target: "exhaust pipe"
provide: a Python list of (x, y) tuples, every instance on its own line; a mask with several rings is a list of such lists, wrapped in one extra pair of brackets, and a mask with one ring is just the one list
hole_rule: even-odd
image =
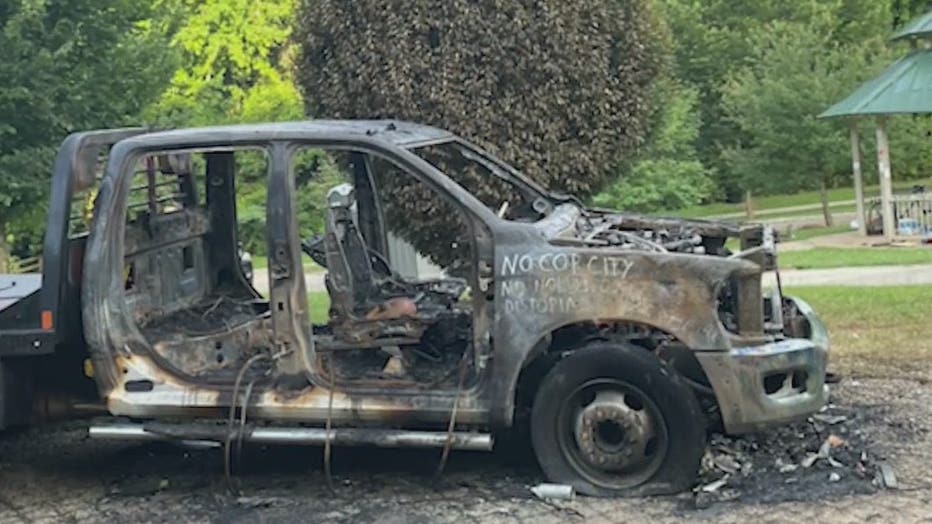
[[(149, 424), (119, 424), (90, 426), (89, 433), (90, 438), (105, 440), (142, 441), (179, 440), (191, 442), (224, 442), (231, 433), (227, 426), (194, 425), (153, 423)], [(370, 446), (392, 448), (443, 448), (449, 438), (447, 432), (440, 432), (355, 428), (335, 428), (330, 430), (329, 439), (332, 445), (351, 446)], [(243, 441), (261, 444), (296, 445), (324, 445), (328, 439), (327, 430), (322, 428), (296, 427), (247, 427), (242, 430)], [(490, 434), (467, 432), (454, 432), (449, 435), (452, 450), (492, 451), (493, 439)], [(232, 436), (237, 439), (239, 431), (233, 430)]]

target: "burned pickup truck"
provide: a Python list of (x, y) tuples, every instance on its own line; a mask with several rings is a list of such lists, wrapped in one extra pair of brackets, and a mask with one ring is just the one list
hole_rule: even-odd
[[(807, 303), (762, 287), (762, 273), (777, 269), (773, 235), (763, 227), (649, 217), (588, 208), (575, 198), (549, 192), (493, 156), (446, 131), (416, 124), (380, 121), (312, 121), (152, 132), (136, 129), (77, 133), (64, 142), (55, 167), (42, 276), (23, 278), (35, 291), (4, 304), (0, 320), (0, 403), (13, 413), (62, 377), (83, 377), (81, 361), (110, 417), (91, 426), (91, 437), (139, 440), (172, 439), (322, 445), (412, 446), (489, 451), (496, 436), (524, 427), (546, 477), (592, 495), (664, 493), (685, 489), (694, 482), (710, 425), (731, 433), (751, 432), (807, 416), (825, 404), (826, 330)], [(266, 187), (264, 234), (268, 254), (267, 289), (258, 289), (244, 276), (239, 253), (241, 212), (237, 186), (247, 179)], [(323, 235), (309, 239), (303, 183), (327, 165), (334, 183), (319, 203)], [(431, 278), (399, 271), (406, 249), (410, 247), (438, 266)], [(325, 290), (313, 291), (304, 272), (313, 259), (323, 267)], [(308, 314), (322, 294), (329, 302), (326, 318), (312, 321)], [(494, 181), (498, 191), (474, 189), (477, 180)], [(81, 212), (86, 202), (93, 202), (93, 219)], [(725, 247), (734, 238), (741, 248)]]

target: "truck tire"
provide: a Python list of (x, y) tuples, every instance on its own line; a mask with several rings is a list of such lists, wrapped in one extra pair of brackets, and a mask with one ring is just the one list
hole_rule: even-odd
[(27, 359), (0, 359), (0, 431), (13, 427), (28, 425), (32, 416), (33, 400), (33, 378), (32, 363)]
[(574, 351), (556, 364), (543, 379), (536, 393), (531, 414), (531, 432), (534, 451), (542, 470), (551, 482), (572, 485), (578, 493), (595, 496), (637, 496), (675, 493), (689, 488), (696, 480), (706, 443), (705, 419), (698, 402), (689, 386), (659, 359), (647, 350), (622, 342), (596, 342)]

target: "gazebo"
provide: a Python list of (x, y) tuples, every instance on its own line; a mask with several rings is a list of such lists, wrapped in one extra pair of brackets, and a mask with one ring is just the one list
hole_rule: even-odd
[(866, 82), (847, 97), (824, 111), (819, 117), (849, 117), (853, 175), (856, 197), (857, 220), (861, 234), (867, 235), (867, 213), (865, 207), (858, 127), (859, 118), (874, 118), (876, 123), (877, 158), (881, 192), (879, 199), (884, 235), (887, 240), (892, 240), (899, 234), (921, 234), (932, 231), (932, 193), (893, 196), (891, 166), (888, 139), (885, 125), (887, 117), (895, 115), (932, 113), (932, 10), (907, 25), (892, 36), (891, 41), (909, 41), (912, 50), (903, 58), (891, 65), (878, 76)]

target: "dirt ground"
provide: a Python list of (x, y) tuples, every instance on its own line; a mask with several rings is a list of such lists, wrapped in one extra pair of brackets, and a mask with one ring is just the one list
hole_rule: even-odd
[[(932, 522), (932, 384), (912, 380), (849, 379), (834, 387), (831, 406), (818, 417), (769, 434), (738, 439), (713, 437), (700, 483), (707, 486), (731, 472), (719, 489), (668, 497), (617, 500), (580, 498), (570, 501), (541, 501), (528, 490), (543, 478), (523, 453), (455, 453), (441, 479), (433, 477), (440, 452), (338, 449), (333, 458), (335, 491), (331, 493), (326, 485), (319, 448), (248, 448), (236, 476), (242, 495), (229, 495), (222, 473), (222, 453), (215, 449), (192, 449), (166, 444), (133, 444), (91, 441), (85, 437), (86, 423), (74, 422), (0, 435), (0, 523), (39, 522), (368, 522), (401, 523), (471, 522), (512, 523), (717, 521), (722, 522)], [(879, 487), (879, 463), (886, 460), (896, 473), (899, 489)], [(799, 466), (827, 440), (837, 445), (807, 468)]]

